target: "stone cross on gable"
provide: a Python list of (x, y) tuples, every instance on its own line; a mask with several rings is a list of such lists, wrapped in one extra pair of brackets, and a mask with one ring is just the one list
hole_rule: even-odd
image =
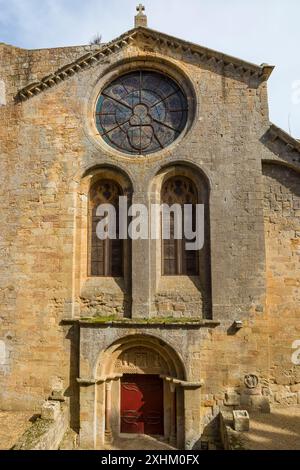
[(136, 8), (136, 9), (138, 13), (135, 17), (135, 27), (147, 27), (147, 17), (144, 13), (145, 9), (145, 6), (141, 4), (139, 4)]
[(136, 8), (136, 9), (139, 13), (141, 16), (145, 10), (145, 6), (141, 4), (139, 4)]

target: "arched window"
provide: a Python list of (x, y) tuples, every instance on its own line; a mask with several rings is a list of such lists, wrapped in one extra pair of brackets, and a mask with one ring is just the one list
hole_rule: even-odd
[[(90, 275), (101, 277), (123, 277), (123, 241), (119, 239), (119, 197), (122, 196), (122, 190), (118, 184), (111, 180), (100, 180), (92, 186), (90, 193), (90, 214), (89, 218), (90, 222)], [(97, 226), (101, 219), (96, 213), (100, 204), (110, 204), (114, 206), (116, 210), (116, 232), (117, 238), (113, 240), (109, 239), (103, 240), (99, 239), (96, 232)]]
[(197, 190), (193, 182), (188, 178), (180, 176), (176, 176), (169, 179), (163, 184), (161, 197), (162, 203), (166, 204), (170, 207), (176, 204), (181, 205), (182, 215), (182, 239), (178, 240), (174, 238), (174, 232), (175, 228), (174, 219), (175, 217), (174, 212), (170, 212), (170, 239), (162, 240), (162, 274), (166, 276), (184, 275), (193, 276), (199, 274), (199, 251), (186, 251), (186, 244), (187, 240), (184, 237), (184, 204), (191, 204), (193, 207), (192, 227), (195, 231), (196, 223), (196, 216)]

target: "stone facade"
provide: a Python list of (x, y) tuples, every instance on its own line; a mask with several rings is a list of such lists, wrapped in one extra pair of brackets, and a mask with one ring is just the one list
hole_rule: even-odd
[[(292, 363), (293, 343), (300, 338), (299, 276), (300, 234), (300, 144), (268, 121), (267, 82), (273, 67), (265, 65), (259, 67), (139, 26), (109, 44), (29, 51), (0, 43), (0, 98), (1, 258), (0, 290), (1, 302), (0, 325), (0, 408), (9, 410), (38, 409), (58, 381), (64, 383), (65, 395), (70, 398), (71, 426), (80, 432), (80, 445), (87, 448), (103, 445), (105, 437), (118, 433), (120, 365), (128, 348), (149, 355), (157, 366), (153, 371), (164, 377), (165, 436), (182, 448), (197, 447), (202, 434), (223, 407), (252, 407), (264, 410), (269, 403), (300, 403), (300, 367)], [(88, 277), (88, 199), (90, 187), (97, 179), (108, 176), (116, 180), (134, 202), (148, 205), (158, 200), (162, 182), (170, 175), (188, 175), (205, 188), (208, 230), (200, 277), (162, 277), (159, 241), (138, 240), (128, 244), (124, 279)], [(113, 150), (100, 138), (94, 123), (95, 102), (104, 86), (121, 74), (143, 68), (166, 73), (180, 84), (187, 95), (189, 112), (187, 129), (170, 147), (149, 156), (129, 156)], [(177, 397), (177, 413), (173, 417), (171, 404), (174, 392)], [(148, 369), (135, 364), (141, 373), (149, 373)], [(235, 328), (235, 321), (242, 321), (242, 328)]]

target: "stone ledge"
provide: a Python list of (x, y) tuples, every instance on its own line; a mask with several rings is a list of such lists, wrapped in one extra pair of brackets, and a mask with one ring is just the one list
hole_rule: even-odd
[[(176, 378), (163, 375), (160, 375), (160, 378), (176, 386), (182, 387), (182, 388), (190, 390), (196, 390), (202, 388), (205, 383), (203, 379), (199, 382), (194, 382), (190, 381), (180, 380)], [(122, 378), (124, 374), (115, 374), (113, 375), (104, 377), (94, 378), (77, 378), (76, 380), (80, 387), (87, 387), (104, 383), (108, 381), (113, 381)]]
[(212, 320), (184, 319), (177, 320), (175, 319), (159, 319), (155, 318), (151, 319), (123, 319), (109, 320), (99, 317), (100, 318), (68, 319), (63, 319), (61, 323), (64, 325), (68, 325), (77, 324), (81, 327), (106, 328), (106, 327), (121, 328), (189, 328), (215, 328), (220, 326), (221, 322)]
[(60, 444), (69, 426), (69, 405), (65, 403), (59, 406), (55, 419), (44, 419), (38, 418), (29, 429), (27, 429), (11, 450), (17, 451), (32, 450), (58, 450)]

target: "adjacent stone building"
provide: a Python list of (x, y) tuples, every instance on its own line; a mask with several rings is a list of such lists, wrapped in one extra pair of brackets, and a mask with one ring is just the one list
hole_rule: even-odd
[[(134, 29), (107, 44), (37, 50), (26, 50), (0, 43), (0, 175), (1, 181), (0, 284), (0, 409), (37, 410), (53, 390), (62, 389), (70, 404), (70, 425), (79, 432), (81, 448), (98, 448), (122, 432), (160, 434), (179, 448), (196, 448), (221, 407), (268, 410), (269, 404), (300, 404), (300, 370), (297, 359), (296, 342), (300, 337), (300, 143), (269, 122), (267, 81), (274, 67), (265, 64), (258, 66), (147, 28), (146, 16), (140, 8)], [(100, 242), (95, 236), (97, 202), (117, 201), (121, 195), (148, 207), (153, 203), (194, 201), (205, 205), (205, 246), (199, 253), (187, 254), (178, 243), (155, 240)]]

